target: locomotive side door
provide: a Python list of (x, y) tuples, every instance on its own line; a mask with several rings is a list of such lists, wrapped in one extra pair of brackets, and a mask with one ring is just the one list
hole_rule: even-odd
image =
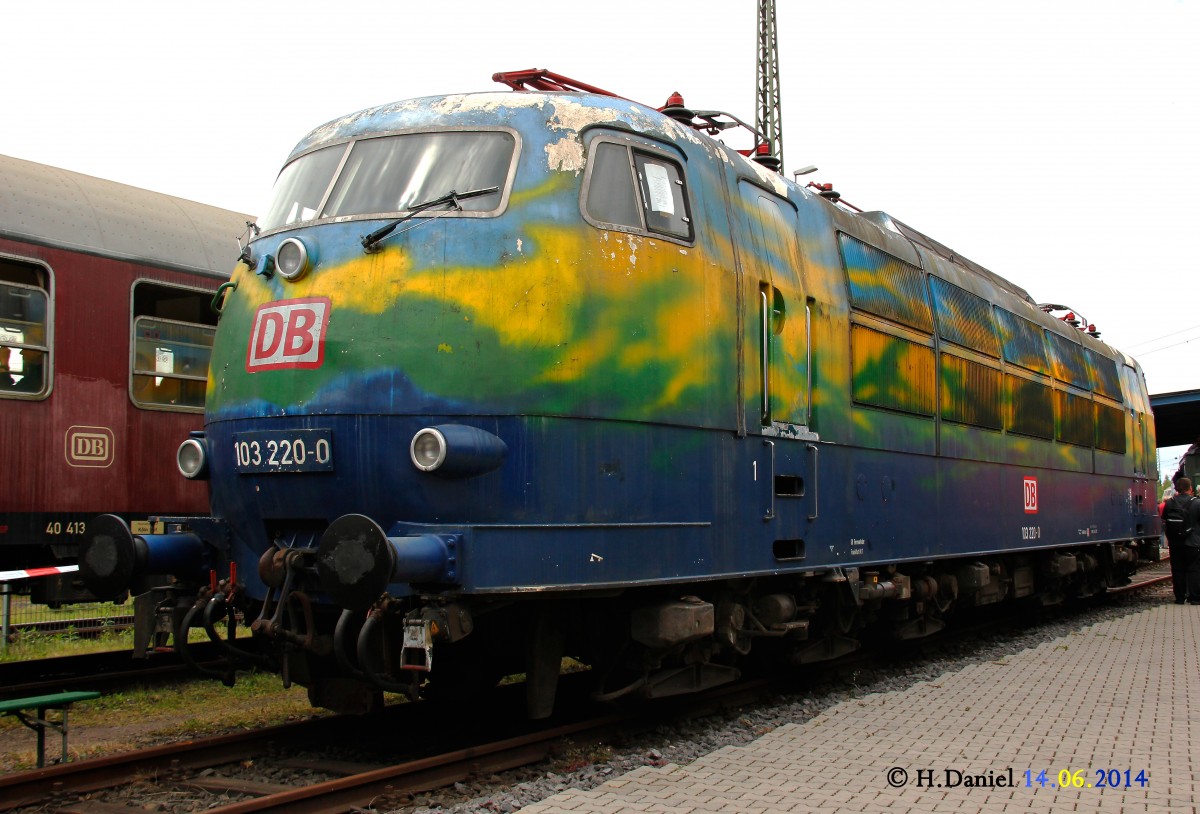
[(739, 187), (742, 218), (745, 319), (745, 375), (746, 421), (748, 434), (775, 434), (781, 424), (797, 428), (807, 426), (810, 406), (808, 370), (810, 350), (810, 335), (797, 241), (797, 216), (794, 207), (786, 199), (742, 180)]
[(740, 221), (744, 315), (743, 360), (744, 404), (747, 439), (759, 438), (762, 447), (755, 459), (753, 475), (764, 497), (764, 520), (777, 523), (775, 537), (787, 536), (792, 527), (799, 531), (806, 515), (812, 516), (816, 510), (806, 510), (807, 501), (788, 500), (805, 496), (805, 477), (816, 454), (815, 446), (806, 443), (811, 401), (810, 369), (811, 355), (811, 327), (803, 282), (797, 234), (798, 222), (796, 210), (788, 200), (745, 180), (739, 182), (738, 206)]

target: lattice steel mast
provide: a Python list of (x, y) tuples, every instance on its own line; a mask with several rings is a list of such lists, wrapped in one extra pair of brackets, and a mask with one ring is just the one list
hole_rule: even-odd
[(768, 141), (772, 153), (779, 162), (779, 171), (783, 173), (783, 152), (779, 72), (777, 46), (775, 0), (758, 0), (758, 28), (757, 107), (756, 128)]

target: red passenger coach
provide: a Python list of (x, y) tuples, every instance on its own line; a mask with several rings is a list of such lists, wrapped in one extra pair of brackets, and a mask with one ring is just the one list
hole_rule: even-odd
[(89, 521), (99, 513), (115, 513), (131, 521), (144, 520), (150, 512), (206, 513), (206, 485), (181, 478), (175, 463), (180, 438), (201, 427), (210, 348), (217, 319), (209, 304), (238, 257), (237, 236), (247, 229), (245, 215), (31, 162), (0, 156), (0, 462), (0, 570), (73, 562)]

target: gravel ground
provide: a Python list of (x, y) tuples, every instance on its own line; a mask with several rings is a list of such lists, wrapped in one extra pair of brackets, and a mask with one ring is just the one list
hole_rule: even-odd
[(1170, 585), (1159, 585), (1128, 595), (1112, 596), (1096, 606), (1049, 612), (1045, 620), (1025, 628), (992, 635), (985, 639), (973, 637), (941, 646), (928, 655), (883, 667), (865, 669), (852, 674), (850, 681), (811, 690), (805, 694), (780, 698), (777, 703), (742, 708), (737, 714), (660, 727), (651, 733), (618, 749), (601, 747), (571, 751), (550, 762), (415, 797), (410, 805), (390, 811), (394, 814), (458, 814), (512, 812), (569, 788), (590, 789), (636, 768), (671, 763), (683, 765), (725, 746), (744, 745), (782, 725), (805, 722), (838, 703), (866, 694), (898, 691), (984, 661), (992, 661), (1068, 635), (1096, 623), (1126, 616), (1171, 600)]

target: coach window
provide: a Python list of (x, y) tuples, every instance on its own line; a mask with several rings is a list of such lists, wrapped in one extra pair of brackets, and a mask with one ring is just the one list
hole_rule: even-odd
[(597, 139), (592, 142), (591, 158), (584, 186), (584, 212), (588, 220), (599, 226), (668, 237), (690, 242), (693, 236), (687, 190), (681, 166), (675, 161), (657, 153), (638, 149), (630, 145)]
[(131, 398), (141, 408), (197, 412), (203, 411), (208, 368), (217, 317), (209, 307), (213, 293), (209, 291), (172, 286), (140, 280), (134, 286), (132, 295)]
[(41, 266), (0, 257), (0, 397), (25, 398), (44, 398), (49, 391), (50, 372), (48, 272)]

